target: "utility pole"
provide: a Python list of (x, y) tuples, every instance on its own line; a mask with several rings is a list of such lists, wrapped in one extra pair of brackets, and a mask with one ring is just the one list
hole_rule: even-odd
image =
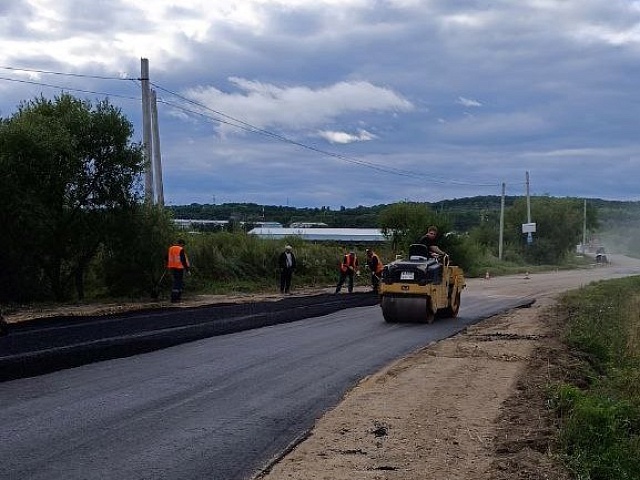
[(503, 247), (504, 225), (504, 221), (505, 199), (506, 185), (503, 181), (502, 185), (501, 204), (500, 216), (499, 237), (499, 250), (498, 257), (501, 261), (503, 257)]
[(145, 202), (150, 205), (154, 203), (154, 188), (152, 158), (152, 142), (151, 121), (150, 98), (149, 75), (149, 63), (147, 58), (141, 58), (141, 70), (142, 104), (143, 136), (144, 167), (145, 173)]
[(162, 165), (160, 143), (159, 125), (158, 121), (157, 104), (157, 98), (155, 90), (151, 90), (151, 107), (153, 132), (153, 139), (152, 143), (153, 147), (153, 174), (155, 182), (155, 189), (157, 197), (157, 203), (160, 207), (164, 206), (163, 182), (162, 173)]
[[(526, 171), (526, 190), (527, 212), (527, 223), (531, 225), (531, 215), (530, 192), (530, 188), (529, 173), (530, 172)], [(527, 244), (530, 245), (532, 244), (532, 233), (530, 230), (527, 234)]]
[(587, 219), (587, 201), (588, 200), (584, 199), (583, 216), (583, 233), (582, 242), (581, 253), (584, 254), (586, 250), (586, 241)]

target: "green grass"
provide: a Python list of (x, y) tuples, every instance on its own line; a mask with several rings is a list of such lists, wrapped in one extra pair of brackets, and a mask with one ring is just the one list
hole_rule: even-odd
[(561, 306), (566, 310), (567, 318), (563, 339), (583, 361), (577, 370), (581, 375), (580, 387), (569, 384), (558, 385), (553, 388), (552, 402), (560, 420), (560, 443), (566, 463), (578, 480), (613, 480), (640, 479), (640, 292), (640, 276), (596, 283), (564, 295), (561, 299)]

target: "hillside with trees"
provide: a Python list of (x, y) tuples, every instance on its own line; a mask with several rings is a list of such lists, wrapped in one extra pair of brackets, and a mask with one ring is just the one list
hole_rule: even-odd
[[(379, 215), (388, 205), (345, 207), (333, 210), (329, 207), (303, 208), (284, 206), (262, 205), (251, 203), (200, 204), (194, 203), (189, 205), (176, 205), (166, 207), (175, 219), (219, 220), (249, 223), (267, 221), (280, 223), (285, 226), (295, 222), (322, 222), (334, 228), (379, 228)], [(453, 229), (463, 233), (491, 218), (498, 218), (501, 206), (501, 196), (478, 196), (467, 198), (448, 200), (432, 203), (418, 203), (441, 215), (445, 215), (451, 219)], [(505, 207), (511, 207), (518, 197), (509, 196), (505, 198)]]

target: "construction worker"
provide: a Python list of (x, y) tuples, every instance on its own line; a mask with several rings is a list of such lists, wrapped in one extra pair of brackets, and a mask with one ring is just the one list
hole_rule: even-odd
[(0, 336), (7, 334), (8, 332), (9, 327), (7, 322), (5, 321), (1, 312), (0, 313)]
[(384, 266), (382, 262), (376, 253), (372, 249), (368, 248), (366, 250), (366, 264), (370, 271), (371, 277), (371, 281), (372, 289), (374, 293), (378, 293), (380, 284), (381, 276)]
[(438, 231), (437, 227), (433, 225), (428, 227), (427, 231), (423, 237), (421, 237), (418, 243), (425, 245), (427, 248), (429, 256), (437, 263), (433, 270), (433, 283), (440, 283), (442, 279), (442, 257), (446, 255), (446, 253), (438, 247), (437, 242)]
[(358, 266), (359, 267), (358, 259), (356, 254), (353, 250), (344, 255), (340, 265), (340, 275), (338, 283), (335, 290), (335, 294), (339, 293), (345, 281), (348, 280), (348, 292), (352, 294), (354, 283), (354, 275), (359, 274)]
[(280, 271), (280, 290), (282, 294), (286, 294), (290, 293), (292, 278), (293, 273), (296, 267), (296, 258), (291, 245), (286, 245), (285, 250), (280, 255), (278, 260)]
[(184, 248), (185, 242), (183, 239), (179, 239), (176, 243), (169, 248), (167, 258), (167, 267), (172, 275), (173, 281), (171, 293), (171, 303), (175, 303), (180, 302), (184, 285), (184, 274), (190, 272), (190, 264)]
[(427, 232), (416, 242), (425, 245), (429, 251), (430, 256), (435, 257), (447, 255), (437, 245), (437, 240), (438, 231), (437, 227), (432, 225), (428, 227)]

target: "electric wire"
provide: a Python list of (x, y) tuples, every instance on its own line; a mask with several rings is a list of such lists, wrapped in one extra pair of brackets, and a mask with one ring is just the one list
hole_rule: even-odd
[[(159, 90), (176, 97), (183, 101), (213, 113), (219, 117), (213, 117), (202, 112), (192, 110), (163, 99), (158, 99), (157, 102), (190, 114), (200, 116), (210, 121), (231, 126), (248, 132), (272, 138), (322, 155), (329, 156), (348, 163), (378, 171), (378, 172), (411, 178), (423, 178), (435, 184), (486, 187), (498, 187), (499, 183), (479, 183), (439, 178), (419, 172), (383, 166), (319, 148), (290, 138), (284, 135), (264, 129), (209, 107), (151, 81), (149, 83)], [(31, 80), (0, 77), (0, 80), (12, 82), (36, 85), (67, 91), (71, 91), (137, 101), (141, 101), (141, 97), (69, 87)], [(104, 76), (17, 67), (4, 66), (0, 65), (0, 69), (15, 71), (104, 80), (126, 81), (138, 84), (141, 79), (137, 78)]]
[(487, 187), (497, 187), (498, 183), (486, 183), (486, 184), (466, 182), (453, 180), (442, 180), (423, 173), (389, 167), (384, 167), (374, 163), (349, 157), (341, 154), (321, 149), (289, 138), (283, 135), (266, 130), (223, 113), (163, 87), (154, 82), (149, 82), (158, 89), (175, 96), (180, 99), (233, 121), (238, 123), (234, 124), (214, 118), (212, 119), (225, 124), (234, 125), (244, 130), (275, 138), (281, 141), (318, 153), (342, 160), (346, 162), (376, 170), (384, 173), (388, 173), (413, 178), (419, 177), (428, 179), (434, 183), (446, 185), (457, 185)]
[(4, 66), (0, 65), (0, 69), (14, 71), (56, 75), (82, 78), (86, 78), (106, 80), (127, 81), (131, 80), (131, 78), (125, 77), (120, 77), (104, 76), (74, 73), (44, 70), (25, 68), (18, 67)]
[(103, 95), (109, 97), (119, 98), (137, 101), (140, 101), (140, 97), (134, 97), (121, 94), (109, 93), (77, 88), (73, 87), (69, 87), (42, 82), (32, 81), (33, 80), (16, 79), (4, 77), (0, 77), (0, 80), (3, 80), (11, 82), (35, 85), (47, 87), (57, 89), (63, 91), (71, 91), (96, 95)]

